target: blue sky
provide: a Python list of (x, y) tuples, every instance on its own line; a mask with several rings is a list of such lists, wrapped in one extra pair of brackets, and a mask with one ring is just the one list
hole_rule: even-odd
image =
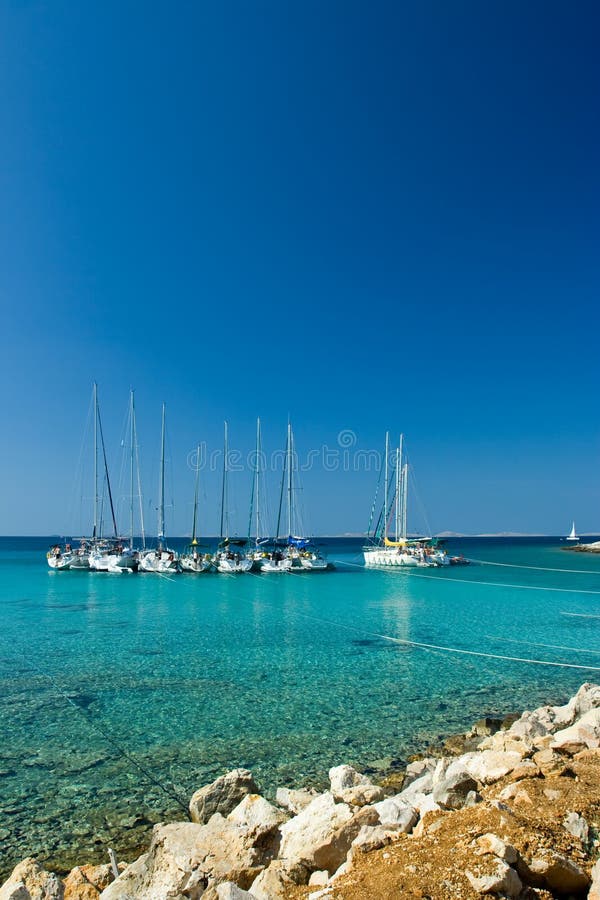
[[(600, 531), (600, 433), (598, 412), (600, 65), (596, 45), (600, 14), (595, 3), (363, 2), (107, 2), (100, 4), (11, 0), (0, 9), (0, 302), (2, 309), (0, 372), (4, 388), (0, 478), (0, 534), (66, 532), (77, 527), (71, 507), (92, 382), (98, 380), (109, 455), (115, 471), (130, 386), (136, 391), (146, 505), (155, 504), (161, 403), (168, 403), (170, 534), (190, 531), (193, 476), (185, 460), (198, 441), (220, 448), (223, 418), (230, 421), (231, 444), (245, 454), (252, 448), (256, 415), (261, 415), (267, 452), (282, 447), (289, 414), (300, 453), (339, 446), (339, 433), (351, 430), (356, 450), (381, 450), (386, 429), (405, 432), (421, 498), (433, 530), (564, 532), (573, 516), (581, 530)], [(308, 528), (321, 534), (364, 530), (376, 481), (374, 472), (329, 470), (320, 461), (301, 475)], [(218, 530), (219, 472), (202, 473), (205, 530)], [(232, 475), (235, 528), (245, 532), (251, 475)]]

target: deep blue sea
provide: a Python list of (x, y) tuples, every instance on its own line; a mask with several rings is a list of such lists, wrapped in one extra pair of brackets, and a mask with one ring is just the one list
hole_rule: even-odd
[(467, 567), (438, 570), (364, 570), (359, 539), (324, 539), (322, 543), (337, 570), (323, 574), (222, 576), (218, 574), (163, 576), (50, 571), (45, 562), (49, 538), (0, 538), (0, 875), (28, 854), (61, 868), (107, 858), (107, 846), (130, 860), (145, 843), (153, 822), (180, 817), (191, 792), (234, 766), (250, 768), (268, 796), (279, 786), (325, 785), (329, 767), (345, 761), (376, 775), (390, 770), (443, 735), (464, 730), (485, 713), (504, 713), (564, 700), (585, 680), (600, 680), (600, 556), (563, 552), (560, 539), (452, 539), (447, 547), (478, 561)]

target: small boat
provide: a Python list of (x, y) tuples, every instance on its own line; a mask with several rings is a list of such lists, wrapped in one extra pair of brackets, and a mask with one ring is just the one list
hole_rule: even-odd
[(571, 541), (579, 541), (579, 538), (577, 534), (576, 535), (575, 523), (573, 520), (571, 532), (569, 534), (566, 538), (566, 540)]
[(285, 573), (291, 570), (293, 563), (292, 559), (285, 551), (285, 549), (276, 547), (264, 551), (263, 555), (259, 563), (259, 570), (263, 573), (267, 574), (272, 573)]
[(179, 560), (182, 571), (196, 573), (200, 573), (208, 571), (212, 568), (211, 555), (200, 553), (196, 533), (199, 478), (200, 460), (200, 447), (198, 446), (197, 450), (193, 516), (192, 539), (185, 552), (181, 555)]
[(212, 564), (217, 571), (223, 574), (241, 574), (251, 572), (253, 565), (253, 560), (242, 550), (247, 544), (247, 539), (229, 538), (228, 481), (228, 423), (224, 422), (224, 457), (221, 504), (220, 541), (216, 552), (212, 558)]
[(162, 574), (179, 572), (178, 555), (165, 545), (165, 537), (164, 496), (165, 482), (165, 406), (163, 402), (162, 409), (161, 448), (161, 459), (159, 489), (157, 548), (153, 550), (147, 550), (140, 555), (139, 562), (140, 571)]

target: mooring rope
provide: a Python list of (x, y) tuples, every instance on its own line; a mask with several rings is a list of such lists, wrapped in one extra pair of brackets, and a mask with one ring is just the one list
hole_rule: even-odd
[(470, 558), (472, 562), (477, 564), (504, 567), (535, 570), (540, 571), (559, 572), (600, 576), (600, 569), (596, 570), (579, 570), (554, 567), (550, 567), (534, 566), (522, 564), (514, 564), (482, 560)]
[[(575, 589), (506, 583), (498, 582), (492, 582), (470, 579), (463, 579), (455, 577), (441, 578), (437, 575), (427, 575), (420, 572), (414, 572), (415, 567), (391, 566), (379, 566), (373, 568), (380, 572), (393, 570), (395, 572), (403, 572), (404, 575), (416, 578), (432, 579), (444, 584), (455, 583), (518, 589), (523, 590), (545, 591), (569, 593), (582, 594), (600, 595), (600, 590), (595, 590)], [(332, 560), (341, 565), (347, 565), (359, 568), (366, 568), (362, 565), (341, 560)]]
[(19, 650), (20, 654), (28, 668), (38, 676), (47, 680), (58, 694), (84, 719), (89, 726), (99, 734), (112, 746), (117, 750), (119, 754), (140, 772), (150, 782), (161, 790), (173, 800), (189, 815), (189, 804), (173, 790), (162, 783), (144, 766), (131, 755), (128, 751), (124, 749), (103, 725), (101, 721), (97, 721), (89, 712), (78, 705), (58, 683), (52, 675), (31, 662), (23, 650)]

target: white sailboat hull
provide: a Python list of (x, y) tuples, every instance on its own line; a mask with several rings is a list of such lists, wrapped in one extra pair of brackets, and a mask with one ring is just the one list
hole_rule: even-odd
[(200, 573), (210, 571), (212, 564), (211, 560), (201, 557), (195, 559), (189, 556), (182, 556), (179, 561), (182, 571), (196, 573)]
[(303, 569), (309, 571), (325, 571), (328, 567), (328, 563), (323, 557), (308, 557), (300, 556), (300, 564)]
[(67, 554), (61, 554), (60, 556), (52, 555), (48, 555), (47, 559), (49, 567), (54, 570), (66, 570), (70, 568), (71, 556)]
[(225, 574), (243, 574), (251, 571), (252, 567), (252, 561), (246, 557), (239, 557), (229, 558), (224, 554), (217, 554), (216, 558), (214, 562), (218, 572)]
[(171, 551), (161, 550), (163, 551), (148, 551), (140, 557), (139, 564), (139, 570), (146, 572), (163, 573), (174, 573), (178, 571), (178, 560), (176, 554)]
[(363, 551), (365, 566), (369, 567), (373, 566), (396, 567), (428, 567), (436, 564), (426, 560), (405, 552), (400, 551), (396, 548), (382, 547)]
[(260, 571), (265, 574), (274, 573), (282, 573), (289, 572), (292, 567), (292, 560), (288, 558), (284, 558), (279, 560), (265, 559), (260, 563)]

